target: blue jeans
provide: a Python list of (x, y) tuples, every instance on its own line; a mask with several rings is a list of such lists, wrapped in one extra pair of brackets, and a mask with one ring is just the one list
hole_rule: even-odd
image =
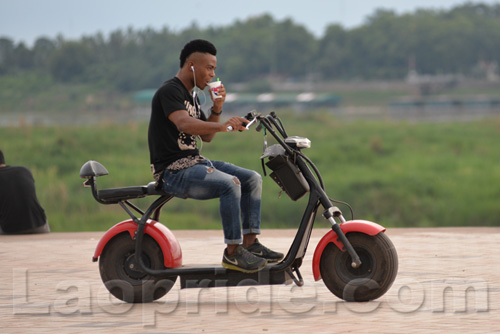
[(224, 236), (226, 244), (238, 244), (242, 242), (242, 234), (260, 234), (262, 178), (257, 172), (239, 167), (229, 163), (218, 161), (210, 161), (206, 160), (191, 167), (177, 171), (165, 170), (163, 178), (163, 190), (177, 197), (185, 199), (189, 198), (201, 200), (220, 198), (220, 213), (222, 221)]

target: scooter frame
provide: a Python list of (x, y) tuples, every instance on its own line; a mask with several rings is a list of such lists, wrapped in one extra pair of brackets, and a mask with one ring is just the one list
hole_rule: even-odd
[[(180, 246), (173, 233), (159, 222), (161, 208), (174, 197), (164, 192), (156, 190), (153, 182), (144, 186), (97, 190), (96, 177), (109, 174), (104, 166), (94, 161), (87, 162), (80, 172), (80, 176), (87, 179), (84, 185), (92, 188), (93, 197), (101, 204), (119, 204), (132, 219), (117, 224), (108, 230), (98, 243), (92, 261), (97, 261), (103, 250), (112, 238), (124, 232), (129, 233), (131, 238), (135, 240), (135, 268), (153, 276), (170, 278), (179, 276), (182, 288), (198, 288), (213, 287), (280, 284), (293, 282), (301, 287), (304, 283), (299, 268), (301, 267), (310, 239), (316, 216), (320, 205), (324, 208), (323, 217), (330, 221), (332, 230), (321, 239), (314, 253), (313, 260), (313, 273), (315, 281), (321, 279), (320, 266), (321, 255), (328, 244), (332, 243), (343, 252), (348, 252), (352, 260), (352, 267), (357, 269), (361, 264), (360, 258), (345, 235), (350, 232), (359, 232), (372, 236), (385, 231), (384, 227), (372, 222), (362, 220), (346, 221), (338, 208), (334, 206), (324, 190), (319, 172), (309, 159), (300, 152), (299, 148), (287, 144), (283, 139), (288, 137), (284, 128), (274, 112), (266, 116), (256, 115), (259, 123), (258, 132), (263, 126), (277, 141), (294, 160), (310, 187), (309, 198), (296, 234), (286, 256), (279, 263), (269, 264), (262, 270), (256, 273), (245, 273), (224, 268), (220, 265), (204, 265), (200, 266), (182, 265), (182, 254)], [(148, 268), (141, 257), (144, 234), (150, 235), (159, 245), (163, 253), (165, 269), (159, 270)], [(159, 196), (144, 212), (128, 200), (153, 195)], [(141, 214), (140, 218), (136, 217), (129, 208), (131, 208)], [(316, 170), (317, 180), (309, 166)]]

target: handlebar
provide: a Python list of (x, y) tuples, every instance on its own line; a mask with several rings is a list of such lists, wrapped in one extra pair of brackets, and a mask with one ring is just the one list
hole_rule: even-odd
[[(319, 189), (316, 190), (321, 194), (320, 201), (324, 208), (327, 209), (333, 206), (332, 202), (334, 202), (345, 205), (350, 209), (352, 218), (354, 219), (353, 211), (351, 207), (348, 203), (336, 200), (330, 199), (326, 193), (324, 184), (320, 172), (313, 162), (300, 150), (300, 147), (294, 147), (289, 145), (285, 141), (288, 137), (287, 133), (283, 124), (275, 112), (271, 112), (270, 114), (263, 116), (259, 114), (255, 118), (260, 122), (255, 131), (261, 131), (263, 126), (277, 141), (285, 150), (288, 155), (292, 157), (297, 166), (303, 171), (304, 175), (308, 175), (318, 183)], [(310, 168), (311, 168), (314, 172), (313, 174)]]
[[(257, 116), (258, 116), (255, 110), (253, 110), (247, 114), (244, 118), (248, 120), (250, 122), (244, 123), (242, 121), (242, 126), (245, 126), (246, 129), (249, 130), (252, 124), (257, 121)], [(230, 132), (234, 130), (233, 126), (229, 125), (226, 129), (227, 132)], [(242, 131), (241, 129), (240, 132)]]
[[(263, 126), (278, 142), (285, 150), (289, 155), (293, 156), (295, 152), (289, 145), (285, 143), (284, 139), (288, 137), (283, 125), (277, 116), (275, 112), (271, 112), (270, 114), (264, 116), (258, 115), (256, 117), (260, 123), (256, 130), (260, 131), (261, 127)], [(278, 133), (274, 130), (277, 129)], [(276, 118), (278, 121), (277, 123)]]

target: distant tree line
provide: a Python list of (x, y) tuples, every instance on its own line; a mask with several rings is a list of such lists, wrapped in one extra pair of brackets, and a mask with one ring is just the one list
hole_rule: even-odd
[(500, 4), (490, 5), (469, 3), (447, 10), (419, 10), (415, 12), (399, 15), (389, 10), (378, 10), (359, 27), (348, 29), (336, 24), (330, 25), (321, 38), (317, 38), (304, 27), (288, 19), (277, 21), (269, 14), (236, 22), (229, 26), (201, 29), (195, 25), (177, 33), (166, 27), (159, 31), (152, 29), (136, 30), (132, 28), (112, 32), (107, 37), (100, 34), (82, 37), (79, 41), (66, 40), (61, 36), (54, 38), (40, 37), (31, 48), (7, 38), (0, 38), (0, 77), (10, 77), (28, 73), (49, 76), (57, 83), (84, 83), (97, 84), (123, 92), (153, 87), (175, 74), (179, 66), (178, 55), (183, 45), (191, 39), (204, 38), (212, 41), (219, 48), (217, 73), (226, 82), (249, 82), (271, 77), (292, 80), (303, 80), (313, 78), (317, 80), (362, 79), (400, 79), (406, 76), (410, 67), (423, 74), (458, 73), (471, 76), (479, 63), (495, 64), (500, 62)]

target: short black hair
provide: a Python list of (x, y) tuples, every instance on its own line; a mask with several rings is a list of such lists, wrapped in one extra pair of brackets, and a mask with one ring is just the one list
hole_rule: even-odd
[(1, 149), (0, 151), (0, 165), (3, 164), (5, 164), (5, 160), (4, 155)]
[(211, 42), (204, 40), (200, 39), (196, 39), (189, 42), (185, 45), (181, 52), (180, 57), (180, 67), (183, 67), (187, 59), (191, 54), (196, 52), (207, 53), (216, 56), (217, 50), (215, 46)]

